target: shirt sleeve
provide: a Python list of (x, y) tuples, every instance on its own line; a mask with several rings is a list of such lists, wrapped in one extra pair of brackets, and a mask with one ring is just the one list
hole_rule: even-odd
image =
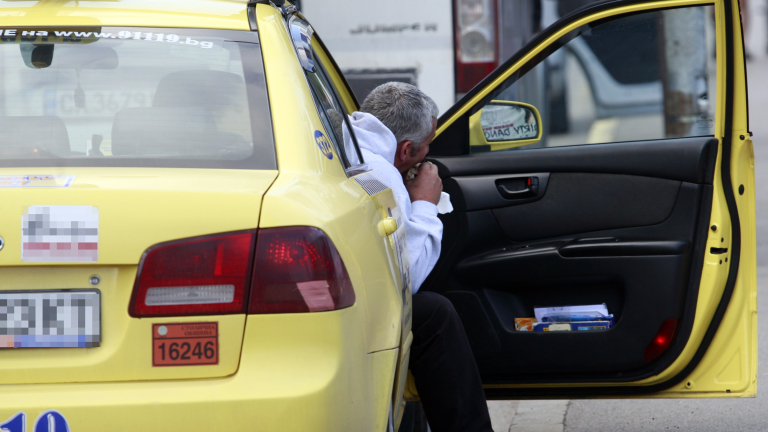
[(441, 249), (441, 240), (444, 226), (438, 217), (438, 209), (436, 205), (426, 201), (416, 201), (411, 204), (409, 196), (399, 200), (406, 209), (406, 230), (411, 277), (412, 293), (415, 294), (434, 267), (439, 257)]

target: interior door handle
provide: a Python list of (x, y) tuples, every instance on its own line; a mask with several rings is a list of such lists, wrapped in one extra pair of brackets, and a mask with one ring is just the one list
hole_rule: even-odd
[(501, 194), (504, 198), (513, 199), (519, 197), (524, 197), (533, 192), (531, 185), (525, 188), (525, 189), (514, 191), (508, 189), (502, 184), (497, 185), (497, 186)]
[(497, 180), (496, 183), (497, 189), (503, 198), (511, 200), (533, 198), (538, 195), (539, 187), (539, 181), (538, 177), (533, 176), (529, 177), (520, 177)]

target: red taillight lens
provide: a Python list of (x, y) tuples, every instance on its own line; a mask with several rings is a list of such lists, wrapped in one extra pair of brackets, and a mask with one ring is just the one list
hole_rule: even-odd
[(456, 55), (456, 93), (466, 93), (497, 67), (498, 63), (498, 55), (496, 23), (496, 2), (492, 0), (454, 0), (454, 18)]
[(141, 261), (129, 312), (134, 317), (227, 314), (248, 312), (257, 314), (324, 311), (344, 308), (355, 304), (355, 295), (345, 267), (337, 251), (328, 237), (319, 229), (308, 227), (291, 227), (259, 230), (257, 245), (254, 249), (256, 230), (188, 239), (156, 245), (145, 253)]
[(497, 66), (496, 62), (492, 63), (464, 64), (460, 62), (457, 62), (456, 73), (456, 93), (467, 93), (484, 78), (492, 72)]
[(254, 314), (327, 311), (349, 307), (355, 303), (355, 295), (345, 267), (337, 251), (327, 236), (319, 229), (308, 227), (290, 227), (259, 230), (256, 258), (254, 270), (253, 284), (248, 312)]
[(652, 341), (646, 348), (644, 352), (644, 360), (649, 363), (655, 360), (663, 354), (670, 346), (675, 335), (679, 321), (676, 319), (667, 319), (662, 324), (657, 334)]
[(243, 232), (195, 238), (160, 244), (148, 249), (142, 258), (129, 312), (134, 317), (197, 315), (244, 313), (250, 280), (253, 255), (255, 231)]

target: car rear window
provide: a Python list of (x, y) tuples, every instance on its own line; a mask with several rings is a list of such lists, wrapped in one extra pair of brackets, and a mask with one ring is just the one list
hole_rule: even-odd
[(6, 28), (0, 30), (0, 166), (102, 166), (276, 169), (276, 161), (261, 53), (256, 32), (187, 29), (102, 27), (98, 28)]

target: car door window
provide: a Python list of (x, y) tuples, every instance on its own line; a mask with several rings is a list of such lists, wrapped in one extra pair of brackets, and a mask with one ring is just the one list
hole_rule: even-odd
[(712, 6), (699, 6), (645, 12), (592, 22), (566, 34), (509, 78), (477, 106), (483, 112), (477, 117), (483, 132), (470, 135), (470, 152), (477, 152), (523, 148), (553, 147), (626, 141), (653, 140), (682, 137), (714, 135), (716, 79), (714, 11)]
[(321, 41), (317, 37), (313, 39), (313, 45), (312, 45), (316, 60), (322, 65), (323, 69), (333, 85), (339, 96), (346, 110), (347, 114), (357, 111), (359, 104), (354, 94), (349, 87), (335, 62), (328, 53)]
[(306, 73), (320, 117), (331, 140), (335, 146), (346, 169), (362, 164), (362, 158), (358, 153), (355, 143), (345, 148), (343, 138), (344, 134), (343, 129), (346, 121), (347, 123), (346, 114), (326, 76), (319, 69), (315, 72), (308, 72)]
[[(346, 108), (341, 102), (339, 95), (321, 62), (317, 61), (318, 55), (313, 45), (314, 29), (299, 15), (294, 15), (289, 18), (289, 28), (299, 62), (303, 69), (307, 78), (319, 116), (330, 139), (347, 173), (351, 174), (360, 171), (352, 168), (362, 166), (363, 160), (347, 116)], [(316, 136), (319, 145), (323, 146), (327, 145), (322, 134), (318, 132)], [(350, 138), (345, 146), (344, 134), (345, 127)]]

